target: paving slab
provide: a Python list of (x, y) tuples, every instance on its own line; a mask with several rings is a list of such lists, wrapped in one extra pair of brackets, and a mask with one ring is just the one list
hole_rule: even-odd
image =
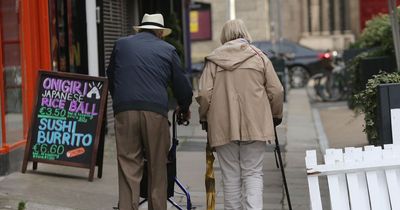
[(359, 114), (357, 115), (345, 105), (338, 104), (338, 106), (329, 107), (319, 109), (321, 119), (324, 130), (328, 139), (329, 145), (332, 148), (357, 147), (361, 147), (367, 145), (368, 143), (366, 134), (363, 131), (365, 122), (364, 121), (364, 114)]

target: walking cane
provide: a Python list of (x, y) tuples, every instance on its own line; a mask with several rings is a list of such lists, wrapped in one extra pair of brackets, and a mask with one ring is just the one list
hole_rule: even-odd
[[(210, 146), (208, 141), (208, 137), (207, 136), (206, 156), (206, 169), (205, 180), (206, 194), (207, 206), (207, 210), (215, 210), (215, 178), (214, 174), (213, 165), (215, 158), (213, 154), (212, 148)], [(208, 131), (206, 122), (202, 122), (202, 129), (206, 131), (207, 132)]]
[(215, 159), (211, 148), (207, 142), (206, 155), (206, 166), (205, 183), (206, 187), (207, 205), (207, 210), (215, 210), (215, 179), (214, 175), (213, 164)]
[[(274, 151), (276, 163), (278, 168), (282, 169), (281, 170), (283, 180), (285, 191), (287, 198), (289, 209), (290, 210), (292, 210), (291, 201), (290, 202), (290, 197), (286, 180), (286, 178), (283, 163), (281, 155), (281, 153), (278, 138), (277, 131), (276, 133), (276, 128), (274, 125), (275, 139), (275, 143), (276, 145)], [(278, 163), (279, 160), (279, 165)]]

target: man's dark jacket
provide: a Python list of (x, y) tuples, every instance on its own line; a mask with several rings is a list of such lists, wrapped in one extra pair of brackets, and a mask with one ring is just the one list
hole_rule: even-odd
[(179, 57), (174, 47), (166, 42), (160, 39), (150, 32), (141, 32), (136, 35), (125, 37), (120, 39), (115, 43), (114, 47), (107, 70), (107, 74), (109, 81), (109, 87), (113, 102), (114, 113), (117, 114), (121, 112), (130, 110), (149, 111), (156, 112), (167, 117), (168, 109), (168, 98), (167, 87), (170, 82), (175, 97), (183, 113), (187, 111), (192, 101), (192, 89), (182, 70)]

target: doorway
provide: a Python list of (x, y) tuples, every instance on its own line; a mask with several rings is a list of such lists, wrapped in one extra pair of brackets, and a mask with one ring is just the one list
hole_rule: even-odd
[(88, 74), (87, 38), (86, 21), (86, 10), (85, 1), (79, 0), (49, 0), (49, 9), (51, 45), (52, 69), (54, 71), (69, 72), (83, 74)]

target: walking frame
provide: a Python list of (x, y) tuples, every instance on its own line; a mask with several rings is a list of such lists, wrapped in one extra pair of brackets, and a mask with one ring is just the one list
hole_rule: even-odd
[[(177, 137), (177, 124), (188, 126), (189, 122), (181, 118), (181, 116), (178, 116), (176, 109), (173, 113), (172, 126), (172, 145), (169, 151), (168, 158), (167, 168), (168, 178), (168, 189), (166, 193), (168, 194), (167, 198), (168, 202), (172, 204), (176, 209), (183, 210), (183, 208), (173, 200), (174, 192), (174, 184), (176, 184), (183, 192), (186, 197), (186, 209), (191, 210), (192, 206), (190, 194), (189, 192), (178, 179), (176, 176), (176, 152), (179, 141)], [(144, 199), (140, 201), (139, 206), (143, 204), (148, 201), (147, 182), (147, 165), (145, 160), (144, 168), (143, 170), (144, 172), (140, 186), (141, 189), (140, 196)], [(118, 207), (114, 207), (114, 210), (119, 210), (119, 202)]]

